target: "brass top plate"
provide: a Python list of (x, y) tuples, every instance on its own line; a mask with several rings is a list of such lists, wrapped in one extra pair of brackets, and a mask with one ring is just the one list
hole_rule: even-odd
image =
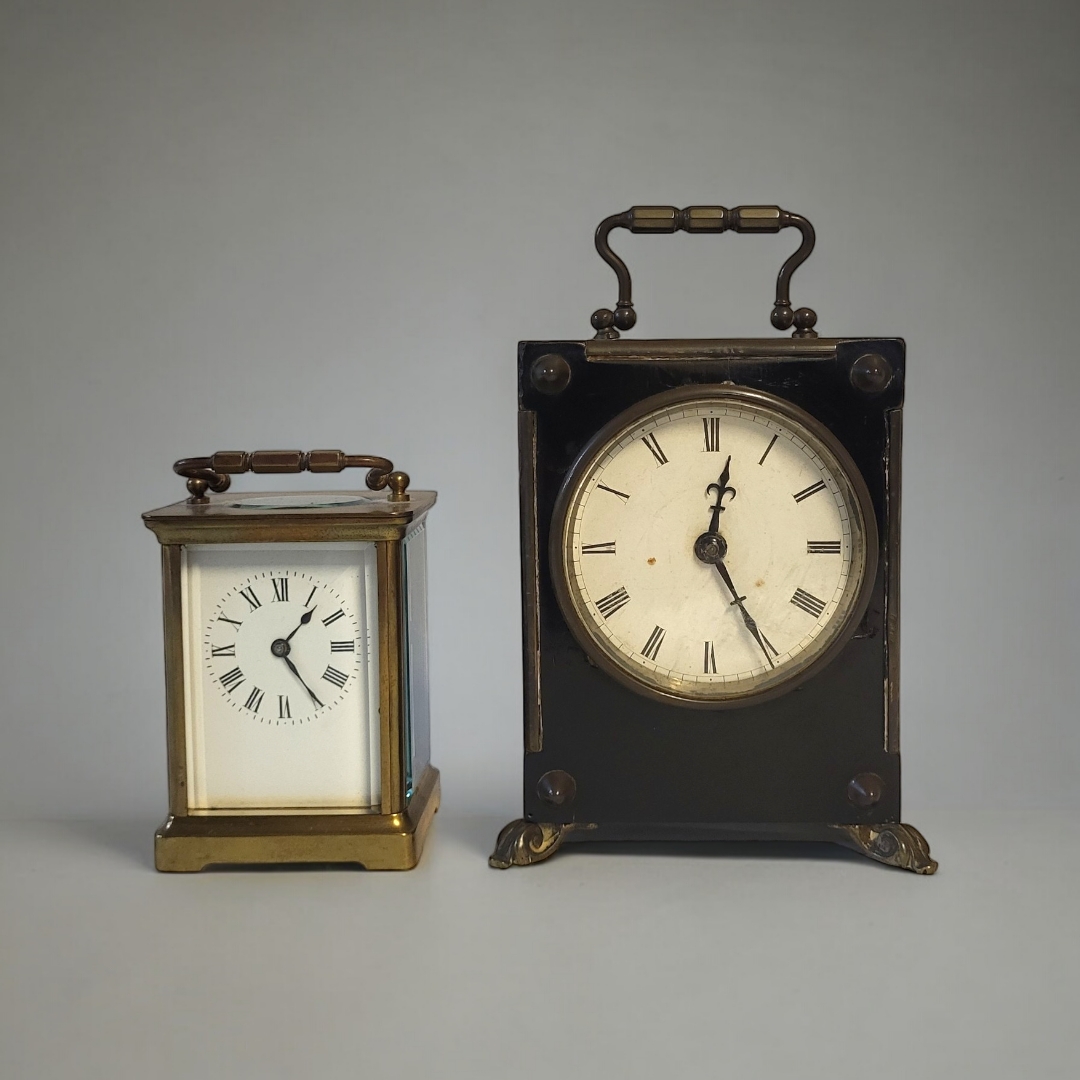
[(694, 339), (594, 339), (583, 342), (587, 361), (597, 362), (722, 360), (731, 359), (802, 359), (815, 357), (828, 358), (835, 356), (838, 344), (849, 339), (833, 338), (769, 338)]
[(212, 496), (206, 503), (179, 502), (143, 513), (143, 520), (163, 544), (209, 542), (383, 540), (399, 539), (422, 519), (437, 501), (435, 491), (408, 491), (405, 499), (395, 499), (381, 491), (326, 491), (235, 493), (231, 491)]

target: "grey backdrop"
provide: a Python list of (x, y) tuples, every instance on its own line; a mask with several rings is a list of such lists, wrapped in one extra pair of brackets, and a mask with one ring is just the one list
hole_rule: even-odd
[[(325, 447), (385, 454), (441, 496), (430, 527), (434, 747), (447, 806), (511, 817), (519, 799), (520, 701), (514, 362), (518, 338), (586, 336), (590, 311), (614, 300), (614, 277), (591, 249), (599, 218), (635, 203), (780, 203), (815, 222), (819, 248), (794, 280), (794, 300), (818, 309), (822, 333), (904, 335), (909, 351), (905, 476), (903, 734), (908, 818), (925, 806), (1076, 808), (1077, 500), (1076, 212), (1078, 118), (1077, 7), (1070, 3), (667, 2), (439, 3), (7, 3), (0, 6), (0, 814), (158, 818), (166, 807), (158, 549), (138, 514), (182, 496), (171, 461), (224, 448)], [(635, 274), (640, 336), (766, 335), (774, 276), (792, 237), (636, 237), (616, 237)]]

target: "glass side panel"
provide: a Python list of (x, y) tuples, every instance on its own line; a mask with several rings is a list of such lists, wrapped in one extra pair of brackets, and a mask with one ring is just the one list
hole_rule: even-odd
[(404, 682), (406, 733), (405, 749), (407, 798), (411, 798), (414, 785), (430, 760), (430, 727), (427, 586), (426, 526), (421, 524), (404, 541), (403, 580), (406, 643)]

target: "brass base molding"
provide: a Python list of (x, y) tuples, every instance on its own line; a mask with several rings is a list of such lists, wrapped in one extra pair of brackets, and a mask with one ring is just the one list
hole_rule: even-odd
[(559, 849), (568, 834), (575, 830), (596, 829), (595, 825), (578, 823), (556, 824), (530, 822), (519, 818), (506, 825), (499, 834), (493, 854), (489, 858), (489, 866), (498, 869), (506, 869), (512, 866), (528, 866), (547, 859)]
[(932, 875), (938, 868), (938, 862), (931, 857), (929, 844), (919, 830), (912, 826), (900, 823), (871, 825), (835, 825), (831, 827), (837, 831), (836, 843), (885, 864), (924, 875)]
[(196, 872), (213, 865), (236, 865), (306, 863), (353, 863), (369, 870), (407, 870), (417, 865), (429, 830), (440, 801), (439, 771), (428, 765), (405, 811), (397, 814), (229, 814), (215, 813), (169, 816), (155, 835), (155, 866), (161, 872)]

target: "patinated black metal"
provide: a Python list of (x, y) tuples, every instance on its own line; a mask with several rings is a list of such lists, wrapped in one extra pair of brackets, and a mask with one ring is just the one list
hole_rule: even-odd
[[(763, 355), (745, 341), (728, 360), (672, 358), (665, 342), (635, 342), (652, 360), (588, 359), (586, 342), (525, 342), (519, 348), (519, 405), (531, 417), (522, 444), (521, 474), (535, 475), (536, 535), (523, 536), (523, 557), (537, 564), (538, 648), (526, 640), (526, 672), (536, 669), (543, 710), (542, 745), (524, 757), (524, 819), (552, 824), (589, 823), (598, 827), (572, 833), (567, 840), (701, 838), (704, 826), (749, 823), (880, 823), (900, 821), (899, 754), (886, 750), (886, 552), (879, 552), (878, 572), (863, 625), (872, 633), (854, 637), (830, 665), (787, 695), (736, 710), (689, 710), (649, 699), (625, 687), (591, 664), (565, 623), (554, 594), (546, 551), (556, 496), (576, 456), (600, 427), (636, 402), (676, 387), (733, 382), (784, 397), (824, 422), (851, 454), (871, 493), (882, 549), (888, 539), (885, 458), (889, 417), (903, 405), (904, 344), (897, 339), (789, 340), (782, 356)], [(888, 359), (894, 375), (885, 391), (871, 398), (851, 385), (851, 366), (869, 351)], [(572, 374), (564, 390), (555, 396), (537, 389), (532, 378), (533, 364), (550, 353), (564, 357)], [(541, 778), (556, 769), (574, 776), (577, 792), (572, 804), (557, 806), (537, 792)], [(869, 772), (881, 778), (883, 791), (877, 802), (861, 808), (848, 797), (851, 778)], [(525, 594), (526, 629), (534, 605)], [(895, 471), (888, 482), (897, 491), (900, 479)]]
[[(813, 329), (817, 316), (808, 308), (791, 310), (790, 277), (814, 247), (811, 223), (776, 207), (752, 207), (638, 207), (603, 220), (596, 233), (596, 249), (619, 277), (619, 303), (594, 313), (592, 341), (532, 341), (519, 344), (519, 436), (525, 689), (524, 815), (501, 832), (490, 864), (502, 868), (542, 862), (564, 843), (598, 840), (817, 840), (841, 844), (883, 863), (929, 874), (937, 868), (919, 831), (901, 822), (898, 718), (900, 453), (905, 366), (905, 343), (895, 338), (819, 338)], [(548, 550), (557, 500), (575, 461), (599, 430), (626, 410), (669, 390), (723, 385), (763, 391), (803, 409), (838, 440), (867, 486), (877, 545), (873, 582), (864, 614), (834, 659), (788, 690), (736, 708), (689, 708), (640, 691), (600, 668), (570, 630), (558, 602)], [(777, 231), (786, 225), (798, 228), (804, 240), (779, 273), (772, 323), (779, 329), (796, 326), (792, 338), (637, 341), (618, 338), (635, 323), (629, 271), (607, 242), (616, 226), (639, 232)], [(736, 497), (726, 468), (715, 488), (711, 522), (694, 551), (724, 574), (724, 551), (713, 541), (726, 496)]]

